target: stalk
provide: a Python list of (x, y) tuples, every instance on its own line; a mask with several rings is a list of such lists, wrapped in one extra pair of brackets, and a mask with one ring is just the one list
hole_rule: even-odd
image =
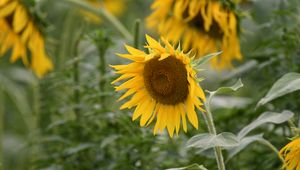
[[(106, 49), (107, 48), (100, 48), (98, 49), (99, 51), (99, 67), (100, 75), (99, 84), (99, 88), (102, 93), (105, 91), (105, 87), (106, 81), (104, 77), (106, 70), (105, 71), (106, 61), (105, 57)], [(101, 96), (100, 98), (102, 106), (105, 106), (105, 96)]]
[(4, 102), (4, 91), (2, 86), (0, 84), (0, 141), (1, 139), (0, 148), (0, 169), (3, 169), (3, 142), (4, 126), (4, 105), (5, 107)]
[(137, 48), (138, 50), (139, 46), (140, 32), (140, 25), (141, 21), (142, 20), (138, 19), (135, 21), (134, 30), (134, 43), (133, 43), (135, 48)]
[[(217, 135), (216, 129), (214, 123), (212, 114), (209, 106), (210, 102), (210, 100), (207, 101), (209, 102), (205, 102), (206, 112), (207, 113), (203, 113), (204, 118), (206, 122), (209, 132), (210, 133), (214, 135)], [(219, 146), (215, 147), (214, 146), (214, 151), (218, 167), (219, 170), (225, 170), (224, 157), (223, 159), (222, 151), (221, 147), (217, 147)]]
[(85, 2), (77, 0), (64, 0), (64, 2), (66, 2), (76, 7), (81, 8), (98, 16), (104, 18), (113, 25), (116, 29), (117, 30), (127, 39), (131, 41), (133, 40), (133, 36), (130, 33), (120, 21), (114, 16), (104, 8), (95, 8), (89, 5)]
[(283, 163), (284, 163), (284, 159), (283, 158), (279, 153), (278, 149), (268, 141), (266, 140), (259, 140), (259, 142), (267, 146), (278, 155), (278, 157), (282, 162)]
[[(79, 90), (80, 84), (80, 72), (79, 67), (80, 59), (79, 59), (75, 61), (73, 65), (74, 73), (73, 80), (75, 84), (76, 88), (74, 90), (74, 94), (73, 92), (74, 97), (74, 101), (75, 105), (74, 112), (76, 116), (76, 119), (80, 120), (80, 107), (79, 109), (80, 101), (80, 88)], [(78, 49), (79, 40), (76, 42), (75, 49), (76, 47), (75, 52), (75, 57), (79, 56), (78, 55), (77, 52), (78, 51), (77, 47)]]

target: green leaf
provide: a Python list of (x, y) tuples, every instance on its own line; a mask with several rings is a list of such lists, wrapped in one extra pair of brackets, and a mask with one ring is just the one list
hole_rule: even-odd
[(221, 87), (219, 88), (215, 91), (206, 91), (210, 93), (210, 95), (208, 99), (208, 103), (209, 105), (214, 95), (222, 93), (227, 93), (232, 91), (236, 91), (240, 88), (243, 87), (243, 82), (242, 84), (241, 79), (239, 79), (233, 86), (227, 87)]
[(208, 169), (203, 166), (204, 165), (195, 164), (197, 163), (183, 167), (175, 168), (165, 169), (168, 170), (206, 170)]
[(84, 144), (80, 144), (77, 146), (66, 149), (64, 152), (66, 155), (72, 155), (87, 149), (94, 147), (96, 145), (89, 143), (82, 143)]
[(273, 85), (265, 97), (264, 97), (258, 102), (257, 107), (265, 104), (277, 98), (287, 94), (295, 91), (300, 90), (300, 74), (298, 73), (290, 72), (292, 73), (288, 73), (283, 76), (273, 84)]
[(206, 133), (197, 135), (191, 138), (187, 143), (187, 147), (191, 147), (200, 148), (204, 150), (215, 147), (224, 147), (228, 148), (238, 146), (239, 141), (237, 137), (233, 134), (228, 132), (223, 132), (217, 135)]
[(211, 104), (212, 107), (215, 108), (224, 108), (228, 109), (235, 108), (239, 108), (239, 109), (247, 107), (248, 105), (252, 103), (252, 99), (244, 97), (225, 96), (220, 95), (222, 96), (216, 96), (212, 99)]
[(222, 53), (222, 51), (219, 52), (213, 53), (212, 53), (198, 59), (194, 60), (194, 62), (192, 62), (193, 67), (199, 67), (199, 66), (204, 64), (206, 63), (214, 57), (215, 57)]
[(251, 131), (261, 125), (267, 123), (272, 123), (279, 124), (287, 121), (291, 118), (293, 117), (294, 113), (290, 111), (286, 110), (281, 113), (269, 112), (265, 112), (258, 117), (258, 118), (248, 125), (243, 128), (238, 134), (238, 139), (240, 140), (245, 136)]
[(229, 154), (227, 160), (227, 161), (229, 160), (245, 148), (250, 144), (256, 141), (265, 140), (263, 137), (263, 134), (259, 134), (257, 135), (249, 136), (245, 137), (240, 140), (239, 145), (229, 150)]

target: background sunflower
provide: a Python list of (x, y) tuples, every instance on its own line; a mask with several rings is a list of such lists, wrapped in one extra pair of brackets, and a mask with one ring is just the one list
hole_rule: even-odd
[(238, 35), (239, 31), (239, 26), (237, 14), (234, 7), (235, 5), (229, 1), (230, 7), (217, 0), (207, 0), (203, 1), (191, 0), (169, 0), (165, 1), (155, 0), (151, 7), (153, 11), (151, 15), (147, 19), (147, 23), (150, 28), (154, 28), (161, 35), (165, 36), (175, 43), (182, 43), (183, 48), (186, 52), (191, 50), (196, 53), (197, 57), (202, 57), (210, 53), (214, 53), (219, 51), (223, 51), (223, 54), (215, 58), (211, 62), (212, 66), (217, 69), (232, 68), (232, 60), (237, 59), (242, 59), (242, 55), (240, 51), (240, 44)]
[[(53, 66), (51, 61), (45, 51), (45, 44), (44, 39), (37, 25), (34, 21), (34, 19), (29, 13), (29, 11), (25, 5), (21, 1), (17, 0), (3, 0), (0, 5), (0, 56), (4, 56), (11, 48), (12, 50), (10, 61), (14, 62), (19, 59), (22, 59), (24, 65), (28, 66), (35, 72), (37, 76), (41, 77), (48, 71), (52, 70)], [(30, 55), (30, 59), (28, 58), (28, 54), (27, 50), (29, 50)]]

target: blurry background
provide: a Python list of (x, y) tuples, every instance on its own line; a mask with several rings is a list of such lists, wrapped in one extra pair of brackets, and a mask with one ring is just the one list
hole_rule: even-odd
[[(48, 53), (55, 65), (55, 69), (40, 80), (28, 69), (23, 66), (21, 62), (10, 64), (8, 60), (9, 54), (0, 58), (0, 102), (1, 130), (3, 145), (3, 168), (7, 170), (41, 169), (50, 170), (128, 169), (156, 170), (185, 166), (195, 163), (202, 164), (209, 169), (216, 169), (216, 164), (210, 152), (200, 153), (193, 149), (187, 149), (185, 145), (187, 140), (194, 135), (203, 132), (208, 132), (200, 115), (200, 127), (198, 131), (190, 127), (187, 134), (181, 132), (179, 136), (172, 139), (166, 134), (154, 136), (152, 132), (152, 125), (147, 128), (140, 128), (138, 122), (132, 122), (130, 117), (133, 110), (119, 110), (120, 103), (115, 102), (120, 94), (115, 93), (110, 83), (116, 76), (108, 65), (128, 62), (118, 58), (114, 53), (125, 53), (123, 43), (133, 44), (126, 40), (108, 23), (104, 21), (96, 22), (89, 19), (77, 8), (63, 1), (41, 0), (35, 8), (46, 27), (45, 31)], [(200, 74), (206, 79), (201, 84), (205, 90), (214, 90), (220, 86), (231, 85), (240, 77), (245, 87), (229, 96), (215, 97), (213, 111), (218, 132), (223, 131), (237, 132), (263, 112), (267, 110), (280, 112), (286, 108), (296, 113), (295, 120), (299, 120), (300, 101), (299, 93), (289, 94), (255, 110), (256, 104), (267, 92), (275, 81), (287, 72), (300, 72), (300, 10), (300, 2), (296, 0), (272, 0), (256, 1), (246, 0), (241, 2), (240, 8), (245, 14), (242, 20), (241, 45), (244, 58), (241, 62), (234, 63), (235, 69), (221, 72), (212, 70), (208, 68)], [(281, 164), (276, 155), (268, 148), (263, 145), (254, 142), (233, 158), (227, 161), (226, 166), (230, 169), (236, 170), (279, 169)], [(128, 29), (133, 31), (135, 20), (141, 18), (141, 46), (144, 42), (144, 32), (156, 36), (153, 32), (146, 29), (144, 25), (145, 17), (149, 15), (151, 0), (124, 0), (123, 11), (118, 18)], [(287, 124), (265, 126), (258, 129), (256, 133), (263, 132), (265, 138), (278, 148), (284, 146), (291, 134)]]

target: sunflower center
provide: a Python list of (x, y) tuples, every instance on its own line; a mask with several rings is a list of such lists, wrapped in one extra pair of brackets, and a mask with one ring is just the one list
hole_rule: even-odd
[(145, 65), (143, 75), (146, 89), (153, 98), (160, 103), (168, 105), (174, 105), (185, 101), (188, 95), (188, 89), (187, 72), (184, 64), (178, 59), (172, 56), (160, 61), (156, 58), (149, 60)]
[(202, 32), (204, 32), (210, 36), (211, 37), (217, 40), (218, 40), (222, 39), (223, 35), (223, 31), (222, 30), (216, 22), (216, 21), (213, 20), (212, 24), (209, 30), (210, 31), (206, 31), (204, 27), (204, 21), (200, 13), (192, 19), (189, 23), (190, 26)]

